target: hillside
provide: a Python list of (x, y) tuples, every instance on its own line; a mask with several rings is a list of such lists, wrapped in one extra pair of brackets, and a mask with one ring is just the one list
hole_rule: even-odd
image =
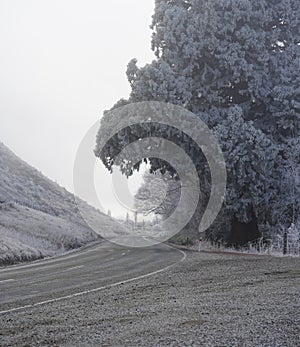
[[(21, 261), (27, 261), (60, 254), (67, 251), (97, 240), (99, 236), (88, 227), (81, 217), (73, 195), (43, 175), (18, 157), (4, 145), (0, 142), (0, 264), (9, 264)], [(122, 227), (112, 219), (84, 202), (80, 201), (84, 208), (88, 210), (91, 218), (96, 219), (102, 225), (104, 230), (111, 229), (122, 231)]]

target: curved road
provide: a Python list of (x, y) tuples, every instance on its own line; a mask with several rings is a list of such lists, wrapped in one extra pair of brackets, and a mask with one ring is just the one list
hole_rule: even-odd
[(24, 309), (28, 307), (47, 304), (51, 302), (63, 300), (69, 297), (83, 295), (92, 291), (97, 291), (150, 275), (161, 271), (185, 259), (185, 253), (164, 244), (157, 245), (147, 248), (126, 248), (105, 241), (66, 255), (27, 264), (10, 266), (0, 269), (0, 314)]

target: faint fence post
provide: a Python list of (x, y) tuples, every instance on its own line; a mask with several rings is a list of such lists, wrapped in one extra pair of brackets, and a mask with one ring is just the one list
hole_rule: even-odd
[(287, 254), (288, 242), (288, 235), (287, 231), (284, 231), (283, 238), (283, 255), (286, 255)]
[(202, 242), (202, 239), (198, 239), (198, 251), (200, 252), (202, 248), (201, 246)]

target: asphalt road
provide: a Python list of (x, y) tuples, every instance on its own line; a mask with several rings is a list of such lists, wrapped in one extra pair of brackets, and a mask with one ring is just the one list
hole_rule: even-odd
[[(89, 347), (94, 346), (127, 347), (156, 347), (160, 346), (187, 347), (300, 347), (300, 300), (299, 295), (300, 259), (295, 257), (276, 257), (235, 254), (196, 252), (186, 250), (185, 255), (164, 245), (143, 249), (128, 249), (104, 243), (60, 258), (1, 270), (0, 292), (2, 309), (0, 316), (0, 347)], [(13, 309), (29, 303), (37, 303), (31, 306)], [(4, 307), (10, 309), (5, 314)]]
[(162, 244), (146, 248), (126, 248), (105, 241), (60, 257), (48, 259), (27, 264), (17, 265), (0, 268), (0, 314), (23, 310), (29, 307), (43, 305), (77, 296), (83, 295), (93, 292), (102, 290), (112, 286), (142, 278), (161, 271), (181, 261), (185, 257), (184, 253), (166, 245)]

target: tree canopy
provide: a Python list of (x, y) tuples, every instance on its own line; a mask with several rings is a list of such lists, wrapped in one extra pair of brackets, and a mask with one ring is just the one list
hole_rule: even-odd
[[(151, 28), (153, 29), (152, 48), (157, 58), (143, 67), (138, 67), (136, 58), (130, 61), (127, 68), (127, 77), (132, 89), (128, 100), (120, 100), (114, 107), (134, 102), (151, 100), (169, 102), (186, 108), (204, 120), (215, 132), (225, 153), (229, 179), (226, 206), (241, 221), (248, 220), (250, 206), (263, 223), (278, 223), (281, 215), (286, 215), (286, 220), (280, 223), (287, 224), (292, 223), (291, 208), (295, 217), (299, 212), (299, 183), (300, 159), (290, 154), (293, 144), (299, 153), (300, 119), (300, 22), (299, 0), (156, 0)], [(148, 135), (150, 126), (152, 136), (160, 136), (174, 141), (190, 155), (201, 175), (205, 172), (205, 160), (201, 152), (189, 137), (175, 129), (167, 129), (156, 124), (152, 124), (134, 126), (123, 131), (121, 143), (116, 135), (102, 152), (95, 150), (95, 154), (101, 158), (109, 170), (114, 163), (114, 158), (122, 146)], [(162, 169), (172, 171), (163, 161), (149, 158), (152, 170)], [(107, 113), (102, 120), (102, 125), (109, 121)], [(102, 137), (100, 128), (98, 137)], [(133, 170), (139, 168), (138, 164)]]

